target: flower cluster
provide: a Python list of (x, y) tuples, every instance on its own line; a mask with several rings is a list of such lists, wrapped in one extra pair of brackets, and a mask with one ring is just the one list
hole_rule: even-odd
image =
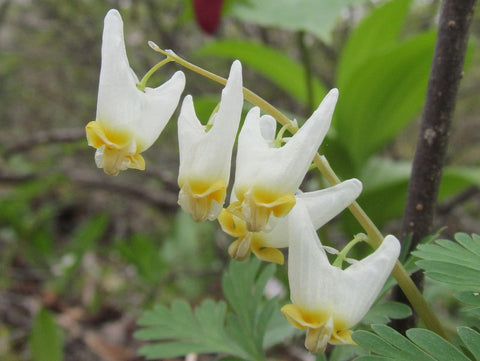
[[(355, 178), (326, 189), (304, 193), (299, 188), (328, 130), (338, 97), (338, 89), (331, 90), (308, 120), (288, 139), (283, 139), (283, 129), (276, 135), (277, 122), (271, 115), (262, 115), (259, 106), (250, 109), (238, 136), (235, 174), (229, 205), (224, 207), (230, 180), (232, 154), (242, 114), (243, 102), (242, 68), (239, 61), (234, 61), (218, 107), (206, 125), (202, 125), (195, 113), (193, 98), (189, 95), (184, 98), (178, 121), (178, 129), (180, 164), (178, 183), (180, 189), (178, 202), (182, 209), (191, 214), (195, 221), (218, 220), (223, 230), (237, 239), (228, 248), (229, 255), (238, 260), (245, 260), (252, 252), (261, 260), (283, 264), (285, 255), (278, 249), (288, 247), (288, 272), (292, 303), (281, 308), (284, 315), (294, 326), (307, 331), (305, 345), (311, 352), (323, 352), (327, 344), (352, 344), (350, 328), (360, 321), (375, 300), (394, 265), (400, 249), (398, 239), (388, 235), (381, 246), (368, 257), (344, 269), (336, 262), (332, 266), (316, 233), (318, 229), (352, 203), (361, 192), (362, 184)], [(128, 168), (145, 169), (145, 162), (140, 153), (149, 148), (158, 137), (176, 108), (185, 84), (184, 74), (178, 71), (162, 86), (152, 89), (139, 82), (129, 65), (124, 44), (123, 25), (119, 12), (110, 9), (105, 18), (102, 48), (102, 56), (96, 120), (86, 126), (88, 144), (96, 148), (95, 163), (108, 174), (115, 175)]]

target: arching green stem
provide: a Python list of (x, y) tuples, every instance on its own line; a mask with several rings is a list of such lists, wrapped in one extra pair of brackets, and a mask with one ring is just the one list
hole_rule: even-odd
[[(446, 334), (438, 319), (429, 306), (421, 293), (414, 283), (401, 263), (397, 261), (392, 273), (411, 304), (428, 329), (438, 334), (443, 338), (448, 339)], [(367, 234), (367, 242), (375, 249), (379, 247), (383, 241), (384, 237), (372, 221), (357, 202), (353, 202), (348, 208)], [(248, 89), (244, 88), (243, 91), (245, 100), (259, 107), (267, 113), (274, 117), (277, 121), (288, 129), (293, 134), (298, 130), (298, 126), (272, 105), (262, 98)], [(168, 59), (172, 60), (188, 69), (219, 83), (225, 85), (226, 79), (201, 68), (185, 60), (177, 55), (173, 51), (160, 49), (155, 43), (149, 42), (150, 47), (154, 50), (165, 55)], [(326, 158), (317, 153), (314, 158), (314, 163), (324, 177), (331, 185), (335, 185), (341, 182), (337, 175), (330, 166)]]
[(137, 88), (142, 91), (144, 91), (146, 87), (146, 85), (150, 77), (160, 68), (166, 64), (174, 60), (168, 57), (162, 61), (158, 63), (149, 70), (142, 79), (137, 85)]

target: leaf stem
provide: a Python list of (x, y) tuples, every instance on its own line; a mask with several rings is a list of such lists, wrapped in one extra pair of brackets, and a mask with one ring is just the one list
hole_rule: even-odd
[[(427, 328), (446, 339), (446, 334), (437, 318), (429, 306), (421, 293), (409, 276), (402, 264), (397, 261), (392, 273), (401, 289), (402, 289), (415, 310), (424, 322)], [(293, 134), (298, 130), (298, 125), (287, 117), (275, 107), (259, 96), (248, 89), (243, 89), (245, 100), (259, 107), (272, 116), (281, 124), (287, 127), (289, 131)], [(384, 237), (372, 221), (367, 215), (357, 202), (353, 202), (348, 208), (366, 232), (368, 237), (367, 242), (375, 249), (379, 247), (383, 241)], [(184, 67), (223, 85), (226, 85), (226, 79), (197, 66), (180, 57), (170, 50), (164, 50), (160, 48), (153, 42), (148, 42), (152, 49), (166, 56)], [(330, 166), (326, 158), (317, 153), (314, 158), (314, 163), (322, 174), (332, 186), (341, 182), (337, 175)]]

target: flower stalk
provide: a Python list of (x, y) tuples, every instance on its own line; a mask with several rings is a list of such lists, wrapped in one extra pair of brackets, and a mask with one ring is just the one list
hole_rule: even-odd
[[(401, 263), (397, 260), (393, 269), (392, 274), (414, 309), (425, 324), (427, 328), (448, 340), (446, 333), (438, 319), (415, 284), (414, 283)], [(243, 87), (244, 99), (257, 106), (267, 113), (274, 117), (280, 124), (284, 126), (293, 134), (298, 130), (298, 125), (287, 117), (271, 104), (250, 90)], [(357, 202), (353, 202), (348, 208), (368, 235), (366, 240), (375, 250), (382, 244), (384, 237), (376, 226)], [(170, 50), (164, 50), (150, 40), (149, 45), (153, 50), (162, 54), (173, 61), (194, 72), (221, 84), (226, 85), (226, 79), (208, 71), (183, 59)], [(314, 164), (325, 178), (332, 186), (340, 183), (340, 180), (334, 171), (330, 166), (326, 158), (317, 153), (314, 158)]]

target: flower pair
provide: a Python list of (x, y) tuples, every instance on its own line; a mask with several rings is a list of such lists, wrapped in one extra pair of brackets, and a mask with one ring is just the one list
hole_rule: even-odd
[[(335, 104), (339, 93), (335, 88), (325, 98), (318, 108), (294, 136), (282, 147), (275, 147), (276, 120), (268, 115), (261, 115), (258, 107), (252, 108), (247, 115), (239, 135), (235, 177), (230, 204), (227, 210), (246, 222), (246, 229), (250, 232), (260, 232), (265, 228), (271, 216), (283, 217), (291, 210), (295, 203), (295, 194), (308, 169), (319, 146), (328, 131)], [(233, 63), (230, 75), (222, 95), (219, 110), (213, 117), (211, 128), (202, 126), (196, 117), (191, 98), (187, 97), (184, 101), (179, 119), (179, 137), (180, 159), (179, 184), (181, 188), (179, 203), (185, 211), (191, 213), (196, 221), (216, 219), (222, 210), (230, 175), (231, 155), (240, 118), (243, 101), (240, 62)]]

